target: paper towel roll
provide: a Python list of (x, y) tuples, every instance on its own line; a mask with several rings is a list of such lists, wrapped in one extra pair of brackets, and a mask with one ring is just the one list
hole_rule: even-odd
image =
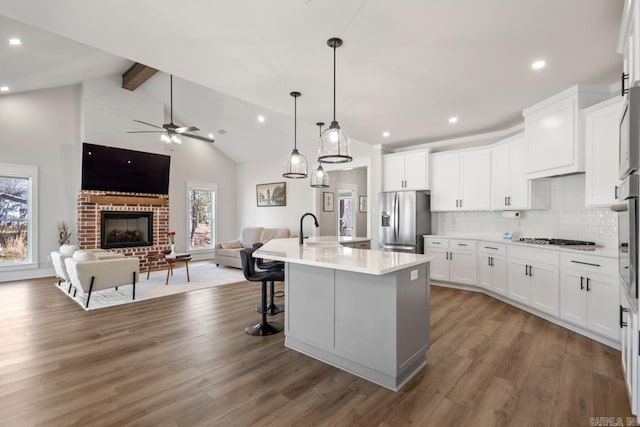
[(519, 211), (503, 211), (502, 214), (503, 218), (512, 219), (517, 219), (521, 218), (521, 212)]

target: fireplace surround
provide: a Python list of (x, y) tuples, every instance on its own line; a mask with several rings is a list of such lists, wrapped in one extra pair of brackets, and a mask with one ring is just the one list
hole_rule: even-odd
[(122, 248), (148, 246), (153, 246), (153, 212), (133, 212), (111, 211), (101, 211), (100, 233), (101, 239), (100, 248), (105, 249)]

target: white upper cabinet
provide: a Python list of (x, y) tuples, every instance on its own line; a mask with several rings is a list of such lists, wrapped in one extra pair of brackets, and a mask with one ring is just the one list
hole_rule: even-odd
[(624, 104), (624, 97), (618, 96), (583, 110), (585, 133), (586, 162), (585, 167), (585, 206), (606, 206), (616, 203), (616, 188), (619, 184), (618, 175), (619, 143), (619, 128), (620, 118)]
[(490, 210), (491, 204), (491, 153), (489, 148), (440, 153), (431, 155), (431, 166), (432, 170), (431, 181), (431, 211), (473, 211)]
[(429, 189), (428, 177), (429, 153), (425, 150), (416, 151), (388, 154), (383, 156), (383, 176), (383, 191), (422, 190)]
[(584, 152), (584, 139), (581, 128), (580, 110), (610, 97), (610, 88), (590, 86), (576, 85), (548, 99), (528, 108), (523, 111), (525, 126), (525, 171), (529, 179), (554, 176), (585, 171)]
[(549, 205), (549, 182), (543, 179), (535, 180), (529, 180), (525, 173), (525, 148), (524, 135), (520, 134), (492, 147), (491, 152), (491, 209), (496, 210), (521, 209), (547, 209)]
[(625, 74), (628, 74), (628, 78), (624, 83), (625, 88), (631, 87), (640, 81), (640, 2), (636, 0), (627, 0), (625, 3), (618, 41), (617, 52), (623, 55), (623, 69)]

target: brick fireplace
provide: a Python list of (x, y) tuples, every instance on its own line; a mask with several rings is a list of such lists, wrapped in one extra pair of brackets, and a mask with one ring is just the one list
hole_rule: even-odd
[[(125, 223), (121, 222), (117, 223), (118, 232), (133, 234), (135, 230), (126, 230), (124, 224), (132, 224), (131, 219), (142, 218), (148, 215), (151, 226), (146, 233), (152, 235), (145, 235), (139, 247), (132, 243), (109, 245), (108, 250), (133, 256), (137, 256), (141, 261), (141, 271), (146, 271), (148, 265), (147, 254), (169, 249), (169, 240), (166, 235), (169, 230), (169, 200), (167, 195), (157, 195), (107, 192), (95, 191), (82, 191), (77, 195), (78, 239), (80, 249), (98, 249), (105, 246), (103, 241), (105, 236), (101, 232), (103, 219), (110, 215), (116, 217), (121, 213), (120, 219), (129, 220)], [(158, 270), (162, 266), (156, 261), (152, 261), (151, 270)], [(129, 236), (117, 240), (133, 240)]]

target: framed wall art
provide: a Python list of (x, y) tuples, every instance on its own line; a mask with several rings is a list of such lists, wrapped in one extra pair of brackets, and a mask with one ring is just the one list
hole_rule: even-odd
[(275, 183), (256, 184), (256, 201), (258, 207), (269, 207), (286, 206), (286, 182), (279, 182)]
[(332, 192), (323, 192), (323, 211), (326, 212), (333, 212), (334, 210), (334, 193)]

